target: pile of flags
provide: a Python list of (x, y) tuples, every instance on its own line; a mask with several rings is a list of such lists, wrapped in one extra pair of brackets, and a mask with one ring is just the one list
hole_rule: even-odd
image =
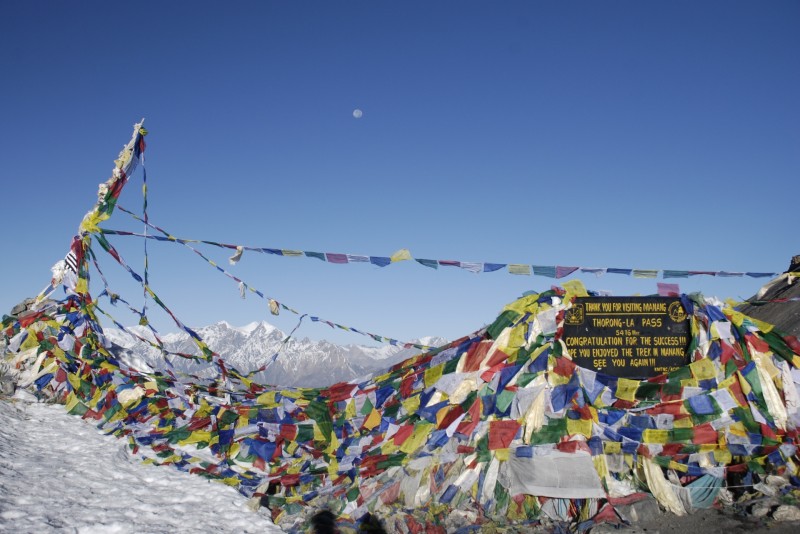
[(132, 452), (149, 463), (168, 465), (234, 486), (247, 497), (270, 508), (277, 523), (288, 528), (299, 525), (309, 509), (329, 508), (343, 517), (356, 519), (369, 512), (409, 528), (458, 530), (446, 522), (462, 517), (465, 526), (490, 521), (519, 525), (546, 519), (580, 523), (613, 518), (613, 504), (646, 486), (665, 508), (681, 515), (714, 500), (693, 501), (692, 482), (720, 490), (731, 473), (786, 473), (797, 477), (800, 341), (700, 295), (680, 296), (691, 325), (690, 364), (671, 373), (644, 380), (618, 378), (574, 365), (561, 336), (563, 317), (575, 298), (590, 295), (578, 280), (546, 292), (529, 294), (508, 305), (491, 325), (471, 335), (405, 361), (366, 381), (335, 384), (326, 388), (284, 388), (256, 383), (230, 368), (213, 379), (188, 378), (169, 373), (151, 375), (124, 364), (103, 346), (102, 330), (76, 296), (2, 321), (9, 362), (21, 387), (33, 388), (39, 396), (64, 403), (70, 413), (95, 421), (100, 428), (127, 441)]

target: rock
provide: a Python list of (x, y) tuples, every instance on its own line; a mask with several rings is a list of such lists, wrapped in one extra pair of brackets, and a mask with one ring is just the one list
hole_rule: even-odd
[(627, 505), (616, 506), (617, 513), (624, 519), (632, 524), (641, 523), (654, 523), (660, 520), (662, 514), (657, 501), (652, 497)]
[(457, 509), (452, 511), (449, 515), (446, 521), (447, 532), (454, 531), (467, 526), (475, 524), (477, 520), (477, 515), (474, 511), (460, 510)]
[(771, 512), (772, 508), (772, 504), (768, 501), (760, 501), (753, 505), (753, 506), (750, 510), (750, 515), (755, 518), (762, 518), (767, 516)]
[(5, 376), (0, 376), (0, 394), (7, 396), (12, 396), (15, 392), (15, 384), (12, 378), (9, 376), (3, 375)]
[(773, 512), (772, 517), (775, 521), (781, 522), (788, 521), (800, 521), (800, 508), (790, 505), (781, 505)]

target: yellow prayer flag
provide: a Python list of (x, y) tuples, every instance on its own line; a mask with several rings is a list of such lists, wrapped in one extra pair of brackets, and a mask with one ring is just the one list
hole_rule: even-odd
[(355, 419), (356, 415), (355, 399), (351, 398), (347, 404), (345, 410), (345, 415), (346, 419), (350, 420)]
[(775, 326), (771, 324), (751, 317), (749, 317), (750, 321), (763, 333), (768, 333), (772, 331)]
[(632, 380), (624, 378), (619, 378), (616, 389), (615, 396), (620, 399), (630, 401), (632, 402), (636, 400), (635, 395), (640, 383), (638, 380)]
[(75, 287), (75, 293), (80, 294), (87, 294), (88, 292), (88, 283), (86, 279), (87, 278), (80, 277), (82, 278), (79, 278)]
[(592, 421), (588, 419), (573, 419), (567, 418), (567, 431), (569, 435), (574, 435), (579, 434), (589, 438), (592, 436)]
[(211, 438), (211, 431), (205, 431), (195, 430), (185, 439), (178, 442), (183, 445), (196, 443), (203, 442), (209, 442)]
[(725, 303), (728, 307), (722, 310), (725, 314), (730, 315), (732, 309), (742, 304), (743, 304), (743, 302), (737, 301), (729, 297), (725, 299)]
[(745, 315), (740, 312), (733, 310), (730, 314), (730, 321), (735, 325), (738, 327), (741, 327), (743, 323)]
[(380, 424), (381, 420), (381, 415), (378, 410), (373, 408), (372, 412), (370, 414), (364, 422), (363, 426), (368, 429), (371, 430)]
[(645, 443), (658, 444), (664, 444), (668, 442), (669, 438), (669, 431), (662, 429), (645, 429), (643, 432), (643, 440)]
[(424, 373), (424, 384), (426, 388), (429, 387), (438, 381), (442, 377), (444, 367), (444, 363), (428, 368)]
[(532, 294), (521, 298), (514, 302), (504, 307), (504, 311), (509, 310), (522, 314), (529, 312), (533, 315), (535, 315), (539, 306), (537, 301), (540, 295), (536, 294)]
[(713, 454), (716, 462), (720, 464), (727, 465), (732, 463), (732, 456), (731, 452), (727, 449), (717, 449), (713, 451)]
[(113, 372), (117, 370), (119, 368), (118, 367), (106, 361), (104, 361), (100, 363), (99, 367), (102, 369)]
[(691, 378), (687, 379), (683, 379), (680, 381), (681, 385), (681, 387), (699, 387), (699, 382), (697, 378)]
[(675, 419), (673, 422), (673, 428), (693, 428), (695, 425), (691, 417), (682, 417), (684, 418)]
[(35, 333), (32, 329), (28, 329), (28, 335), (27, 337), (20, 346), (19, 350), (22, 352), (29, 350), (35, 347), (38, 347), (39, 343), (38, 339)]
[(497, 449), (493, 451), (496, 459), (499, 461), (508, 461), (508, 460), (510, 456), (510, 449), (508, 448), (503, 448), (501, 449)]
[(326, 441), (326, 438), (319, 427), (315, 422), (313, 425), (313, 432), (314, 438), (313, 436), (314, 441)]
[(605, 454), (599, 454), (597, 455), (593, 455), (592, 458), (594, 465), (595, 469), (600, 477), (603, 478), (609, 476), (608, 464), (607, 463)]
[(739, 378), (739, 383), (743, 394), (746, 398), (751, 392), (752, 388), (749, 383), (745, 378), (740, 371), (737, 371), (736, 374)]
[(716, 369), (710, 358), (702, 358), (690, 364), (690, 368), (694, 377), (698, 380), (708, 380), (716, 377)]
[(399, 450), (399, 446), (395, 444), (392, 439), (387, 439), (389, 440), (384, 441), (381, 447), (381, 454), (389, 455)]
[(73, 394), (72, 390), (66, 397), (67, 402), (65, 408), (67, 412), (71, 411), (80, 403), (79, 399)]
[(566, 296), (565, 294), (564, 300), (568, 302), (572, 300), (573, 297), (589, 297), (588, 293), (582, 281), (578, 279), (573, 279), (575, 280), (570, 280), (563, 283), (562, 286), (566, 291)]
[(302, 392), (298, 390), (286, 389), (282, 390), (281, 391), (281, 395), (284, 397), (292, 398), (293, 399), (297, 399), (301, 398), (302, 394)]
[(420, 405), (420, 400), (419, 395), (415, 395), (409, 398), (402, 401), (402, 405), (404, 409), (405, 409), (407, 413), (415, 413), (418, 409)]
[(409, 454), (421, 447), (424, 442), (429, 436), (433, 428), (434, 425), (418, 423), (413, 432), (400, 446), (401, 451)]
[(92, 407), (96, 407), (100, 400), (105, 398), (106, 394), (106, 391), (100, 388), (96, 388), (96, 389), (92, 397), (88, 402)]
[[(66, 355), (60, 347), (56, 346), (52, 348), (52, 353), (55, 358), (60, 361), (66, 363), (68, 362)], [(108, 369), (113, 371), (118, 368), (110, 364), (107, 364), (111, 367)], [(104, 361), (101, 365), (106, 364)]]
[(531, 266), (526, 264), (508, 264), (508, 271), (510, 274), (521, 275), (531, 275)]
[(674, 470), (678, 472), (687, 473), (688, 471), (688, 465), (685, 465), (675, 461), (670, 461), (669, 466), (669, 468)]
[(391, 262), (396, 262), (408, 260), (412, 259), (411, 253), (408, 249), (402, 248), (404, 249), (400, 249), (390, 256)]
[(274, 406), (276, 403), (275, 399), (276, 397), (276, 391), (268, 391), (258, 396), (256, 400), (257, 404), (262, 405), (268, 407)]
[(617, 454), (621, 452), (621, 443), (613, 441), (604, 441), (603, 444), (604, 454)]
[(335, 433), (331, 433), (330, 438), (330, 442), (329, 440), (328, 445), (324, 450), (327, 454), (331, 454), (339, 448), (340, 443)]
[(518, 349), (526, 344), (525, 334), (526, 334), (528, 324), (522, 323), (512, 329), (508, 341), (508, 348), (513, 350), (503, 352), (516, 352), (518, 351), (513, 349)]
[(107, 214), (105, 217), (96, 210), (86, 214), (80, 225), (80, 229), (81, 233), (96, 233), (100, 231), (98, 227), (99, 223), (107, 219), (108, 218)]

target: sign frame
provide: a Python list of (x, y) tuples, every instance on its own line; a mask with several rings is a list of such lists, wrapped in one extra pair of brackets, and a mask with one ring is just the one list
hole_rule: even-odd
[(577, 365), (617, 377), (635, 379), (646, 379), (673, 371), (690, 363), (688, 349), (691, 339), (691, 330), (687, 314), (679, 297), (576, 297), (571, 307), (565, 311), (562, 338), (572, 359)]

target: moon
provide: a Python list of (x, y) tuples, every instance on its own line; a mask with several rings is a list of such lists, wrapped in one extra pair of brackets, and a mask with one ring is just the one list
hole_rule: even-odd
[(360, 119), (363, 115), (363, 111), (357, 108), (352, 113), (353, 117), (357, 119)]

